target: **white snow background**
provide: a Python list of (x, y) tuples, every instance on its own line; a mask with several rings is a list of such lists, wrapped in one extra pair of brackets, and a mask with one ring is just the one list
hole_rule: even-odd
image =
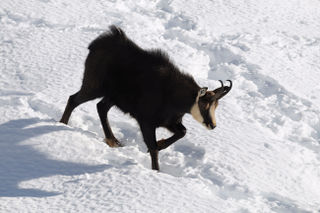
[[(320, 212), (320, 0), (228, 0), (224, 1), (216, 0), (107, 0), (0, 0), (0, 212), (201, 212), (282, 212)], [(217, 81), (231, 79), (235, 84), (230, 93), (222, 99), (216, 112), (217, 128), (210, 132), (192, 119), (190, 115), (185, 116), (183, 122), (187, 129), (187, 135), (166, 150), (160, 152), (160, 172), (152, 171), (149, 156), (136, 121), (114, 108), (109, 113), (110, 122), (116, 136), (126, 147), (116, 149), (110, 148), (103, 142), (104, 137), (96, 109), (97, 100), (82, 105), (73, 112), (68, 126), (58, 123), (69, 96), (77, 92), (81, 84), (83, 69), (89, 43), (108, 28), (111, 23), (121, 27), (131, 39), (144, 48), (162, 48), (182, 71), (190, 73), (201, 86), (208, 86), (213, 89), (221, 84)], [(160, 128), (156, 135), (160, 139), (171, 134)]]

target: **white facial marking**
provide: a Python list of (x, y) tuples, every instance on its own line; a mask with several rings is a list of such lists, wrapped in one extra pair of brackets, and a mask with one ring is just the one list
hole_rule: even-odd
[(198, 103), (200, 95), (201, 95), (201, 92), (199, 91), (194, 104), (193, 105), (190, 111), (190, 112), (194, 119), (201, 123), (202, 125), (204, 120), (203, 118), (200, 111)]
[(191, 111), (191, 114), (195, 120), (196, 120), (202, 124), (203, 124), (204, 119), (203, 118), (200, 111), (198, 104), (198, 101), (196, 101), (196, 102), (192, 107), (190, 113)]
[(216, 126), (215, 112), (216, 106), (214, 103), (213, 103), (210, 108), (209, 110), (211, 111), (209, 111), (212, 121), (213, 125)]

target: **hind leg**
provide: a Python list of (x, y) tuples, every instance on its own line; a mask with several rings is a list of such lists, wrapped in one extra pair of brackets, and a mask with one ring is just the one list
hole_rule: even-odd
[(97, 104), (97, 109), (102, 126), (105, 134), (106, 139), (105, 140), (107, 144), (111, 147), (120, 147), (122, 146), (120, 142), (114, 136), (109, 124), (107, 114), (110, 108), (114, 105), (109, 99), (105, 97)]
[(85, 63), (85, 68), (84, 72), (82, 85), (80, 91), (70, 96), (66, 107), (60, 122), (67, 124), (71, 115), (72, 111), (78, 106), (83, 103), (103, 96), (104, 91), (103, 82), (104, 77), (99, 64), (101, 64), (101, 60), (104, 60), (102, 56), (101, 52), (94, 52), (90, 51)]
[(60, 121), (62, 123), (67, 124), (71, 115), (72, 111), (78, 106), (83, 103), (88, 102), (86, 101), (92, 100), (98, 97), (100, 97), (94, 92), (84, 92), (84, 90), (80, 90), (80, 91), (69, 97), (68, 102), (62, 117)]

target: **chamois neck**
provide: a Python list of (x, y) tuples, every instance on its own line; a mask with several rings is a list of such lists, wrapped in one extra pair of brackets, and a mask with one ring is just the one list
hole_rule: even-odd
[(193, 114), (193, 113), (197, 106), (198, 108), (198, 92), (200, 88), (198, 85), (195, 85), (190, 92), (190, 97), (189, 95), (190, 101), (189, 99), (188, 109), (187, 113), (192, 114)]

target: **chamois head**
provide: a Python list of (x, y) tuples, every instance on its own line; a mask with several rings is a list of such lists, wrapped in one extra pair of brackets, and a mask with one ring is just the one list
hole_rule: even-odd
[(198, 95), (194, 104), (191, 109), (191, 113), (195, 120), (196, 120), (202, 124), (208, 129), (211, 130), (215, 128), (216, 127), (215, 110), (218, 106), (218, 100), (222, 98), (224, 96), (231, 90), (232, 86), (232, 81), (230, 80), (226, 80), (230, 82), (230, 86), (224, 86), (222, 81), (220, 79), (221, 87), (218, 88), (212, 91), (208, 91), (208, 87), (201, 88), (198, 93)]

